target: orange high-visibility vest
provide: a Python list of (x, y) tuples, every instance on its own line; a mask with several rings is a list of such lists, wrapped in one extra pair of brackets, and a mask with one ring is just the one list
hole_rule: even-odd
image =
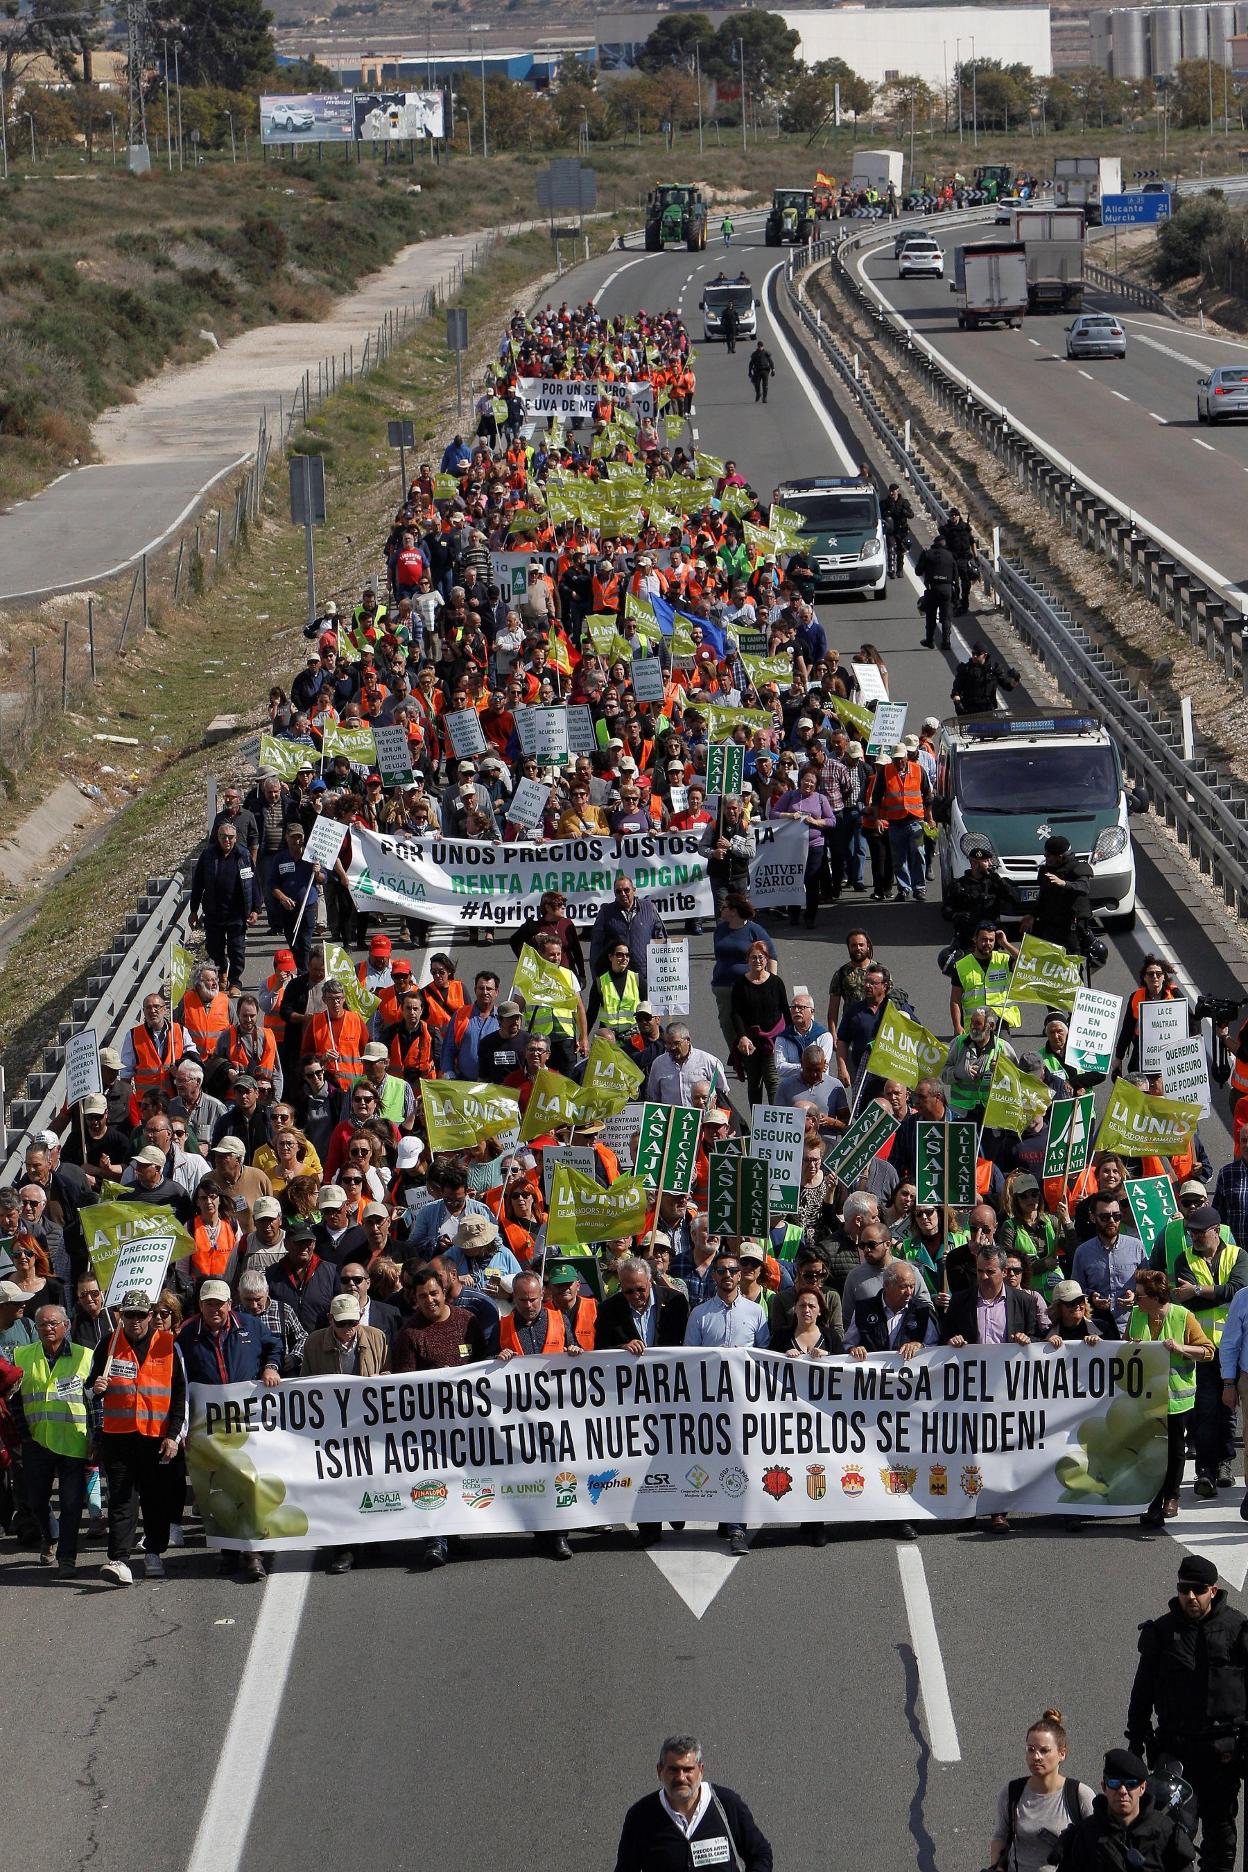
[(196, 1217), (192, 1224), (191, 1231), (196, 1247), (189, 1260), (197, 1273), (206, 1278), (221, 1278), (237, 1245), (237, 1234), (233, 1224), (224, 1218), (220, 1220), (216, 1244), (212, 1244), (202, 1219)]
[(594, 1350), (597, 1312), (597, 1302), (593, 1298), (580, 1296), (574, 1330), (575, 1341), (586, 1351)]
[(218, 1041), (230, 1028), (230, 1000), (224, 992), (219, 991), (205, 1004), (196, 988), (192, 987), (187, 990), (181, 1005), (180, 1020), (193, 1040), (201, 1057), (208, 1057), (214, 1052)]
[(900, 823), (908, 819), (924, 817), (922, 786), (922, 771), (917, 762), (909, 761), (903, 775), (891, 761), (884, 771), (884, 785), (879, 808), (886, 823)]
[(272, 1029), (266, 1026), (262, 1034), (262, 1043), (259, 1061), (254, 1061), (251, 1054), (240, 1044), (237, 1028), (232, 1027), (228, 1030), (229, 1040), (226, 1057), (236, 1066), (249, 1072), (257, 1070), (273, 1072), (276, 1064), (277, 1044)]
[(140, 1099), (145, 1092), (152, 1090), (172, 1091), (172, 1076), (185, 1052), (181, 1027), (176, 1023), (170, 1024), (163, 1053), (157, 1047), (146, 1025), (142, 1024), (131, 1030), (131, 1041), (136, 1063), (132, 1082), (136, 1099)]
[(433, 1065), (433, 1047), (429, 1027), (421, 1021), (411, 1033), (401, 1030), (392, 1037), (389, 1049), (389, 1064), (411, 1084), (423, 1078), (437, 1077)]
[[(564, 1317), (557, 1309), (544, 1308), (547, 1324), (546, 1340), (542, 1355), (563, 1353), (565, 1342)], [(527, 1356), (520, 1344), (513, 1316), (507, 1315), (500, 1319), (499, 1339), (501, 1351), (510, 1351), (520, 1356)]]
[(273, 1036), (276, 1047), (280, 1046), (285, 1039), (286, 1021), (281, 1006), (288, 983), (280, 986), (277, 974), (273, 973), (266, 980), (264, 986), (274, 996), (273, 1007), (264, 1015), (265, 1031)]
[(345, 1090), (363, 1071), (362, 1052), (368, 1041), (368, 1033), (363, 1018), (350, 1009), (345, 1009), (335, 1028), (326, 1012), (317, 1013), (306, 1026), (301, 1050), (303, 1054), (315, 1054), (325, 1062), (328, 1074)]
[(440, 1038), (445, 1032), (455, 1014), (465, 1006), (465, 998), (463, 984), (457, 978), (449, 978), (444, 991), (431, 982), (422, 990), (426, 1019), (433, 1033)]
[(154, 1438), (162, 1436), (171, 1405), (175, 1348), (174, 1335), (164, 1330), (153, 1331), (147, 1354), (142, 1364), (119, 1326), (110, 1347), (110, 1366), (107, 1389), (103, 1397), (102, 1431), (108, 1435), (136, 1434)]

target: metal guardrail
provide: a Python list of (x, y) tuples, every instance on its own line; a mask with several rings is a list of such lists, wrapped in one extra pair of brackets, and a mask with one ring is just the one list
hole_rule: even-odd
[(59, 1024), (56, 1041), (44, 1051), (40, 1065), (27, 1076), (27, 1096), (12, 1100), (7, 1125), (0, 1133), (4, 1163), (0, 1171), (0, 1182), (10, 1184), (24, 1167), (24, 1143), (9, 1151), (9, 1133), (16, 1130), (21, 1138), (47, 1127), (65, 1103), (64, 1057), (66, 1041), (75, 1034), (91, 1028), (101, 1047), (112, 1044), (131, 1023), (131, 1012), (149, 990), (163, 980), (168, 944), (178, 930), (187, 905), (187, 889), (182, 876), (149, 880), (144, 895), (105, 954), (98, 957), (88, 977), (86, 994), (74, 1000), (69, 1017)]
[(1169, 305), (1160, 293), (1085, 258), (1085, 279), (1099, 290), (1113, 295), (1141, 308), (1159, 313), (1177, 322), (1181, 322), (1181, 315)]
[(1228, 679), (1239, 679), (1248, 695), (1248, 660), (1242, 641), (1248, 622), (1248, 597), (1221, 583), (1215, 570), (1184, 551), (1177, 542), (1148, 528), (1130, 507), (1124, 505), (940, 356), (922, 335), (863, 288), (845, 262), (874, 231), (869, 226), (837, 242), (818, 243), (816, 258), (837, 258), (845, 288), (872, 318), (879, 342), (924, 378), (926, 388), (953, 421), (973, 432), (1064, 530), (1107, 561), (1176, 624), (1211, 661), (1222, 661)]
[[(1019, 560), (980, 555), (980, 575), (1014, 627), (1072, 700), (1103, 719), (1114, 735), (1127, 773), (1239, 916), (1248, 916), (1248, 795), (1222, 777), (1208, 761), (1186, 762), (1182, 753), (1180, 728), (1111, 663), (1089, 634)], [(794, 335), (814, 344), (851, 394), (879, 440), (903, 468), (927, 513), (939, 523), (948, 511), (934, 477), (883, 412), (871, 386), (856, 373), (853, 363), (798, 294), (792, 264), (782, 276), (788, 320)], [(810, 256), (813, 265), (835, 253), (837, 242), (821, 243), (829, 252)]]

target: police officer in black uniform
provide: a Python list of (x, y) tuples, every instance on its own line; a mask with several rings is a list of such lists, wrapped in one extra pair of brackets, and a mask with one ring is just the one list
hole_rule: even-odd
[(895, 578), (903, 575), (910, 534), (910, 522), (913, 517), (913, 508), (902, 492), (897, 482), (891, 483), (881, 504), (882, 522), (885, 533), (888, 557), (888, 575)]
[(1004, 921), (1020, 919), (1023, 913), (1022, 901), (1014, 884), (1000, 872), (991, 846), (985, 842), (970, 849), (968, 871), (953, 882), (949, 895), (949, 906), (953, 918), (956, 949), (961, 953), (969, 951), (975, 929), (983, 922), (990, 922), (995, 929), (1000, 929)]
[(1199, 1812), (1201, 1872), (1233, 1872), (1237, 1857), (1236, 1821), (1243, 1768), (1243, 1744), (1248, 1718), (1248, 1619), (1229, 1605), (1225, 1591), (1217, 1586), (1217, 1566), (1199, 1554), (1188, 1554), (1179, 1565), (1177, 1594), (1165, 1615), (1140, 1625), (1138, 1666), (1130, 1698), (1126, 1732), (1130, 1747), (1154, 1760), (1176, 1757), (1195, 1793)]
[(958, 717), (993, 712), (998, 708), (998, 689), (1012, 690), (1018, 678), (1016, 671), (1003, 669), (992, 661), (987, 645), (978, 641), (972, 646), (970, 660), (957, 666), (951, 693)]
[(934, 647), (936, 627), (939, 623), (941, 648), (949, 649), (950, 639), (952, 598), (957, 582), (957, 564), (948, 546), (938, 533), (931, 546), (922, 551), (916, 561), (916, 571), (925, 582), (921, 607), (925, 620), (924, 647)]
[(969, 609), (970, 588), (977, 575), (976, 551), (971, 528), (958, 509), (952, 507), (941, 530), (946, 543), (954, 559), (957, 570), (956, 590), (958, 615), (965, 615)]
[(1038, 865), (1038, 893), (1034, 911), (1022, 919), (1022, 927), (1044, 941), (1059, 945), (1071, 953), (1082, 953), (1083, 941), (1091, 915), (1091, 901), (1088, 889), (1093, 877), (1091, 864), (1074, 853), (1068, 839), (1061, 835), (1052, 835), (1045, 842), (1043, 856)]

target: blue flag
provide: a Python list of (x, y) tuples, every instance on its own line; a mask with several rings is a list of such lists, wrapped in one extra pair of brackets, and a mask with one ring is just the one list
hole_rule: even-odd
[(721, 660), (726, 654), (726, 638), (722, 626), (707, 619), (696, 616), (656, 596), (650, 596), (649, 601), (661, 633), (665, 638), (673, 635), (675, 619), (678, 615), (686, 626), (699, 626), (705, 641)]

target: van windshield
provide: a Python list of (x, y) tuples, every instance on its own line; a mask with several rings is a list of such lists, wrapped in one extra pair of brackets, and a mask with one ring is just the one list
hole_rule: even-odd
[(705, 289), (705, 299), (708, 306), (714, 310), (722, 309), (725, 305), (730, 304), (739, 312), (752, 310), (753, 300), (752, 286), (748, 284), (726, 286), (713, 284), (708, 284)]
[(876, 502), (873, 494), (842, 493), (831, 491), (811, 491), (785, 495), (785, 504), (799, 514), (808, 529), (824, 531), (845, 531), (871, 529), (876, 525)]
[(956, 791), (962, 810), (1000, 813), (1037, 814), (1060, 819), (1064, 812), (1081, 813), (1117, 807), (1121, 785), (1112, 748), (1103, 745), (982, 748), (959, 756)]

